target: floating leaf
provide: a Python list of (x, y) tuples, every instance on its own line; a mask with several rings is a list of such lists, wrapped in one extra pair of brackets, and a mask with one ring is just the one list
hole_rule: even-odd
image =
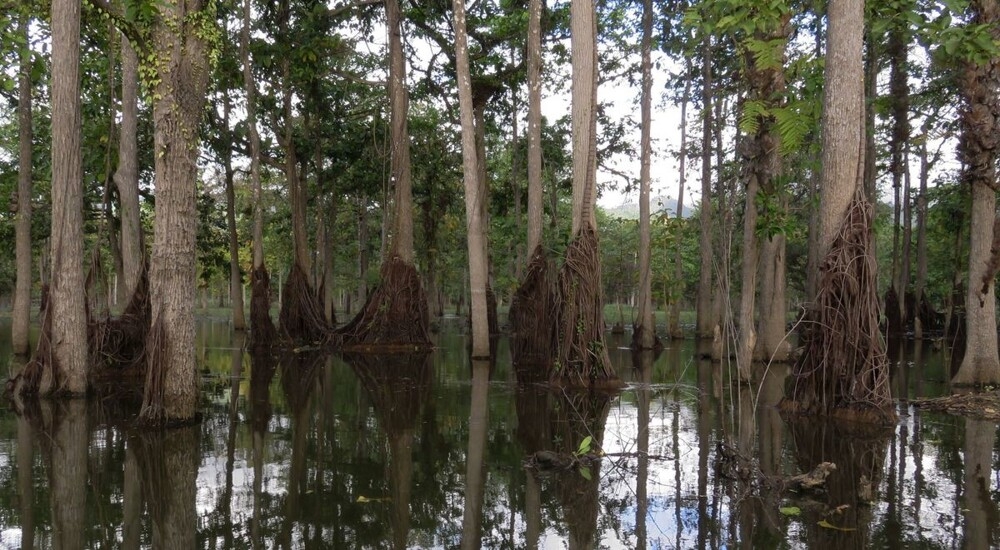
[(818, 525), (825, 528), (830, 529), (847, 532), (856, 531), (856, 528), (851, 528), (836, 526), (832, 524), (825, 520), (818, 521)]
[(779, 512), (787, 516), (797, 516), (801, 515), (801, 508), (794, 506), (787, 507), (780, 507)]

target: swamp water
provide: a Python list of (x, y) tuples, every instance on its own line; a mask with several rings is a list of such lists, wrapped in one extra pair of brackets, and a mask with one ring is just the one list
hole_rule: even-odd
[[(693, 341), (671, 342), (660, 357), (633, 365), (625, 337), (609, 336), (608, 344), (626, 388), (613, 396), (574, 395), (534, 386), (518, 388), (504, 340), (495, 365), (468, 363), (464, 336), (448, 330), (437, 336), (439, 347), (432, 355), (394, 358), (305, 356), (252, 360), (225, 323), (201, 322), (197, 348), (203, 371), (203, 421), (197, 426), (160, 433), (139, 433), (109, 425), (92, 403), (41, 403), (29, 420), (16, 416), (6, 403), (0, 413), (0, 548), (573, 548), (1000, 548), (1000, 447), (997, 423), (922, 412), (898, 400), (899, 424), (884, 430), (783, 419), (772, 406), (780, 399), (786, 368), (772, 367), (762, 385), (737, 390), (707, 362), (697, 360)], [(911, 345), (899, 353), (892, 386), (896, 398), (939, 394), (946, 391), (942, 353)], [(808, 471), (824, 460), (837, 464), (822, 494), (781, 492), (773, 480)], [(718, 459), (733, 451), (753, 461), (728, 467)], [(0, 356), (9, 357), (9, 342), (0, 340)], [(554, 456), (567, 465), (554, 467), (546, 461)], [(7, 338), (10, 326), (0, 322), (1, 338)]]

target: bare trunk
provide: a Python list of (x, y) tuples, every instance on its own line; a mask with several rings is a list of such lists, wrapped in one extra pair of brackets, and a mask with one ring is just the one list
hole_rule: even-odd
[(786, 337), (787, 294), (786, 289), (786, 236), (780, 233), (762, 240), (760, 272), (760, 315), (757, 345), (754, 351), (757, 359), (767, 362), (783, 362), (788, 360), (791, 349), (790, 343)]
[(391, 166), (392, 182), (395, 189), (393, 234), (390, 255), (397, 255), (407, 264), (413, 264), (414, 259), (412, 211), (412, 184), (410, 150), (410, 141), (407, 122), (408, 104), (408, 96), (405, 77), (405, 58), (402, 45), (402, 27), (399, 0), (386, 0), (386, 6), (389, 41), (389, 96), (391, 111)]
[(530, 256), (541, 242), (542, 235), (543, 199), (541, 132), (541, 64), (541, 26), (542, 0), (530, 0), (529, 5), (528, 40), (527, 44), (528, 86), (528, 196), (527, 219), (528, 230), (527, 243), (527, 252)]
[[(926, 139), (920, 143), (920, 163), (919, 189), (916, 202), (917, 234), (916, 250), (917, 262), (914, 293), (919, 313), (925, 298), (925, 291), (928, 273), (927, 250), (927, 187), (929, 175), (929, 170)], [(923, 339), (924, 324), (922, 316), (918, 314), (915, 319), (914, 335), (917, 340)]]
[[(17, 207), (15, 233), (16, 278), (12, 316), (12, 353), (19, 355), (29, 354), (29, 333), (31, 306), (31, 291), (33, 283), (31, 237), (32, 195), (32, 145), (33, 141), (32, 112), (31, 49), (23, 45), (20, 49), (18, 84), (18, 136), (19, 141)], [(19, 25), (19, 31), (24, 42), (28, 44), (30, 19), (24, 9)]]
[(740, 287), (740, 302), (736, 364), (739, 372), (740, 381), (748, 382), (752, 373), (751, 362), (757, 339), (754, 316), (757, 272), (758, 268), (757, 214), (756, 202), (759, 186), (757, 175), (751, 175), (747, 181), (745, 198)]
[[(676, 218), (680, 223), (683, 219), (684, 199), (686, 180), (687, 150), (688, 145), (687, 126), (687, 110), (690, 99), (693, 76), (693, 64), (688, 56), (685, 69), (686, 74), (684, 90), (682, 97), (681, 110), (679, 165), (679, 185)], [(683, 336), (680, 326), (680, 302), (684, 292), (678, 292), (672, 301), (670, 309), (668, 334), (673, 338), (679, 338)], [(676, 290), (684, 287), (682, 255), (683, 244), (681, 239), (677, 239), (674, 261), (674, 283)]]
[[(235, 197), (234, 182), (235, 174), (233, 169), (230, 148), (226, 148), (224, 155), (225, 187), (226, 201), (226, 213), (230, 260), (230, 271), (229, 294), (232, 311), (233, 328), (237, 331), (242, 331), (246, 329), (242, 288), (242, 279), (239, 261), (239, 244), (236, 224), (235, 209)], [(231, 106), (228, 90), (225, 94), (224, 109), (224, 122), (225, 132), (229, 134), (229, 118)]]
[(641, 125), (640, 166), (639, 231), (638, 268), (639, 272), (638, 305), (638, 320), (633, 333), (632, 347), (640, 349), (653, 349), (656, 340), (652, 301), (650, 192), (651, 177), (650, 172), (652, 150), (651, 141), (651, 94), (652, 78), (651, 73), (652, 11), (652, 0), (644, 0), (643, 4), (641, 53), (642, 58)]
[(489, 358), (489, 329), (486, 293), (488, 275), (484, 210), (485, 195), (482, 181), (474, 120), (472, 87), (469, 71), (469, 56), (466, 32), (465, 5), (463, 0), (453, 0), (457, 75), (462, 131), (462, 145), (469, 261), (472, 333), (472, 358)]
[(49, 307), (45, 313), (49, 317), (51, 357), (35, 358), (47, 363), (41, 385), (41, 393), (56, 393), (83, 394), (87, 387), (87, 317), (85, 300), (83, 262), (83, 193), (81, 159), (81, 111), (79, 87), (80, 39), (80, 3), (72, 0), (53, 0), (52, 7), (52, 204), (51, 229), (52, 273), (49, 294)]
[(122, 36), (122, 117), (120, 130), (118, 167), (114, 177), (119, 196), (122, 262), (124, 276), (123, 287), (126, 300), (131, 298), (138, 286), (145, 264), (145, 253), (140, 215), (137, 139), (138, 111), (138, 56), (130, 41)]
[[(1000, 358), (998, 354), (996, 315), (995, 280), (1000, 259), (1000, 223), (995, 223), (997, 164), (1000, 148), (997, 137), (1000, 131), (1000, 59), (994, 58), (991, 62), (980, 65), (968, 62), (962, 69), (960, 79), (966, 103), (961, 113), (962, 134), (959, 145), (959, 156), (963, 163), (963, 179), (971, 184), (972, 202), (970, 222), (969, 276), (966, 297), (966, 352), (960, 368), (951, 382), (958, 385), (1000, 384)], [(1000, 40), (1000, 0), (974, 0), (972, 4), (972, 24), (981, 24), (991, 29), (993, 40)]]
[(160, 69), (153, 110), (155, 129), (154, 140), (156, 204), (157, 210), (154, 225), (154, 241), (149, 274), (152, 323), (148, 340), (148, 369), (141, 418), (148, 423), (190, 422), (196, 417), (199, 394), (199, 381), (195, 356), (195, 336), (194, 311), (196, 283), (196, 196), (198, 129), (204, 110), (205, 96), (210, 70), (207, 45), (202, 36), (197, 17), (205, 7), (202, 0), (180, 0), (162, 7), (152, 37)]
[(701, 159), (702, 163), (701, 184), (701, 201), (699, 210), (700, 224), (699, 244), (700, 254), (700, 268), (696, 308), (697, 322), (697, 337), (702, 338), (711, 338), (716, 320), (711, 308), (713, 261), (717, 251), (712, 246), (712, 160), (712, 56), (713, 52), (710, 35), (706, 33), (702, 48), (702, 122)]

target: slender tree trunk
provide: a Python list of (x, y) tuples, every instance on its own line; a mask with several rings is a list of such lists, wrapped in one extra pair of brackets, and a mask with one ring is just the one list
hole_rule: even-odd
[[(969, 281), (966, 296), (966, 353), (959, 369), (951, 383), (958, 385), (1000, 384), (1000, 357), (998, 351), (996, 313), (995, 280), (1000, 262), (1000, 221), (995, 221), (997, 163), (1000, 156), (1000, 143), (997, 138), (1000, 133), (1000, 58), (995, 57), (985, 64), (966, 63), (959, 74), (965, 103), (960, 116), (962, 133), (959, 144), (959, 156), (963, 163), (963, 180), (971, 183), (972, 203), (970, 222)], [(989, 29), (994, 41), (1000, 40), (1000, 0), (973, 0), (971, 4), (972, 18), (969, 25), (983, 25)]]
[(410, 140), (407, 123), (408, 99), (405, 76), (405, 58), (402, 45), (402, 17), (400, 11), (399, 0), (386, 0), (387, 24), (389, 31), (389, 92), (391, 111), (391, 164), (392, 180), (395, 190), (392, 243), (389, 254), (397, 256), (404, 262), (412, 265), (414, 260), (412, 205), (412, 184), (410, 146)]
[[(685, 68), (686, 77), (681, 106), (681, 111), (679, 165), (679, 185), (676, 218), (679, 225), (683, 223), (684, 195), (685, 193), (688, 139), (687, 128), (687, 111), (690, 100), (694, 69), (692, 61), (688, 56)], [(680, 304), (683, 291), (678, 293), (671, 302), (668, 331), (671, 338), (680, 338), (684, 336), (680, 327)], [(682, 239), (677, 239), (674, 261), (674, 288), (679, 290), (684, 287), (682, 253), (683, 246)]]
[(792, 349), (786, 337), (786, 318), (788, 310), (787, 300), (786, 261), (786, 235), (779, 233), (763, 239), (761, 250), (760, 279), (760, 314), (757, 345), (755, 349), (756, 358), (765, 362), (786, 362)]
[[(233, 169), (231, 148), (226, 147), (223, 154), (224, 160), (227, 228), (230, 259), (230, 271), (229, 294), (232, 311), (233, 328), (237, 331), (244, 331), (246, 327), (242, 289), (242, 278), (239, 261), (239, 244), (236, 224), (235, 209), (235, 195), (234, 184), (235, 174)], [(225, 132), (229, 134), (229, 122), (231, 106), (231, 102), (228, 89), (224, 93), (223, 115)]]
[(486, 292), (488, 274), (484, 211), (483, 205), (486, 199), (482, 183), (474, 121), (472, 89), (469, 71), (469, 56), (466, 32), (465, 0), (453, 0), (457, 78), (461, 110), (463, 164), (470, 273), (470, 306), (472, 326), (472, 358), (488, 358), (490, 354), (489, 343), (489, 329)]
[(122, 117), (120, 129), (118, 167), (114, 177), (119, 196), (124, 295), (130, 299), (138, 287), (140, 278), (145, 267), (145, 251), (143, 243), (143, 234), (140, 217), (137, 137), (138, 115), (138, 56), (131, 42), (123, 35), (122, 40)]
[(756, 234), (758, 217), (756, 204), (759, 187), (757, 175), (752, 173), (746, 182), (740, 284), (740, 303), (736, 362), (740, 380), (744, 382), (750, 381), (752, 373), (751, 364), (757, 336), (755, 326), (754, 314), (756, 293), (756, 280), (759, 260), (758, 243)]
[(541, 28), (542, 0), (529, 0), (529, 20), (527, 45), (528, 87), (528, 194), (527, 223), (528, 227), (527, 250), (530, 256), (541, 243), (543, 222), (543, 190), (542, 169), (541, 130), (541, 89), (542, 85), (541, 74), (542, 61), (541, 56)]
[(16, 278), (12, 319), (12, 353), (19, 355), (29, 354), (29, 333), (31, 306), (31, 290), (33, 285), (31, 236), (33, 163), (32, 158), (33, 141), (32, 114), (31, 50), (28, 46), (30, 19), (27, 9), (23, 9), (20, 17), (19, 30), (25, 45), (20, 48), (18, 83), (18, 131), (19, 147), (18, 170), (17, 207), (15, 231)]
[(641, 50), (642, 67), (640, 162), (639, 233), (638, 267), (639, 271), (638, 308), (638, 320), (633, 332), (632, 348), (651, 349), (655, 346), (656, 339), (652, 300), (650, 193), (651, 176), (650, 171), (652, 151), (651, 140), (651, 96), (652, 78), (651, 73), (652, 25), (653, 15), (652, 0), (644, 0), (643, 5)]
[[(925, 292), (928, 272), (927, 249), (927, 189), (929, 174), (929, 169), (926, 140), (922, 140), (919, 151), (920, 161), (919, 189), (916, 204), (917, 241), (916, 245), (917, 265), (915, 281), (915, 301), (919, 312), (923, 311), (922, 305), (925, 300)], [(924, 317), (918, 313), (915, 318), (914, 335), (918, 341), (924, 337)]]
[(716, 321), (712, 311), (712, 274), (715, 267), (713, 263), (716, 253), (712, 246), (712, 154), (712, 63), (713, 51), (710, 34), (706, 32), (702, 47), (702, 129), (701, 152), (701, 201), (699, 210), (700, 226), (699, 242), (700, 254), (700, 269), (696, 308), (697, 318), (697, 338), (711, 338)]
[(205, 96), (210, 72), (209, 53), (199, 21), (199, 16), (207, 16), (204, 0), (178, 0), (161, 5), (152, 34), (159, 70), (153, 108), (156, 205), (157, 209), (154, 225), (154, 241), (149, 273), (152, 323), (148, 340), (148, 368), (141, 418), (148, 423), (188, 422), (195, 419), (199, 396), (199, 380), (195, 358), (195, 335), (194, 312), (196, 284), (196, 234), (197, 220), (196, 197), (198, 130), (204, 112)]
[[(907, 315), (905, 307), (905, 296), (909, 282), (909, 239), (911, 230), (909, 224), (910, 203), (909, 190), (909, 175), (906, 152), (910, 136), (909, 111), (909, 93), (907, 64), (908, 36), (908, 23), (902, 11), (909, 9), (899, 5), (890, 25), (887, 47), (890, 67), (891, 134), (889, 146), (890, 150), (890, 171), (895, 198), (894, 211), (893, 254), (893, 282), (899, 298), (898, 307), (898, 314), (904, 325)], [(901, 232), (903, 239), (901, 242), (900, 219), (902, 212), (905, 229)], [(905, 330), (905, 326), (895, 327), (897, 333), (901, 334)], [(869, 132), (870, 139), (874, 139), (873, 132)], [(874, 158), (874, 150), (869, 152)]]
[(51, 356), (36, 358), (48, 363), (41, 384), (41, 393), (83, 394), (87, 387), (87, 325), (83, 265), (83, 194), (81, 156), (81, 103), (79, 90), (80, 36), (80, 3), (73, 0), (54, 0), (52, 4), (52, 207), (51, 226), (52, 273), (46, 324), (51, 327), (48, 337)]

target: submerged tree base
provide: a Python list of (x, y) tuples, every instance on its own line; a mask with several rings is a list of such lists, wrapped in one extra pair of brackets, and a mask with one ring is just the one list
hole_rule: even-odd
[(554, 298), (554, 287), (551, 266), (541, 245), (538, 245), (532, 253), (524, 279), (513, 295), (508, 315), (509, 322), (512, 328), (511, 347), (513, 362), (520, 365), (537, 365), (547, 373), (554, 350), (553, 342), (555, 337), (552, 306)]
[(431, 347), (427, 302), (416, 268), (397, 256), (393, 256), (383, 264), (380, 270), (381, 282), (370, 294), (364, 306), (350, 323), (332, 333), (330, 341), (345, 350), (360, 351), (390, 351), (395, 347), (410, 351), (417, 348), (426, 349)]
[(618, 377), (612, 365), (605, 345), (604, 332), (603, 296), (599, 255), (599, 245), (596, 231), (593, 227), (584, 226), (567, 248), (565, 262), (558, 274), (557, 291), (554, 295), (553, 311), (555, 311), (558, 349), (558, 362), (553, 369), (552, 378), (555, 383), (568, 386), (587, 387), (617, 381)]
[(88, 337), (92, 370), (91, 380), (100, 382), (107, 378), (116, 378), (126, 371), (145, 372), (145, 361), (146, 339), (150, 329), (151, 315), (148, 274), (145, 267), (141, 272), (135, 289), (126, 307), (120, 316), (99, 320), (91, 319), (88, 323)]
[(807, 313), (803, 337), (806, 347), (795, 364), (787, 397), (782, 403), (783, 409), (789, 412), (834, 416), (861, 421), (894, 422), (896, 417), (890, 392), (887, 360), (879, 326), (879, 301), (876, 282), (877, 270), (871, 239), (872, 208), (860, 188), (854, 198), (839, 232), (821, 266), (815, 303)]
[(319, 342), (325, 339), (328, 329), (325, 312), (322, 305), (302, 268), (296, 263), (292, 268), (285, 285), (282, 306), (279, 317), (279, 322), (283, 337), (293, 342)]
[(269, 348), (277, 339), (277, 332), (270, 314), (270, 276), (265, 266), (255, 266), (251, 273), (251, 287), (252, 291), (250, 313), (250, 327), (249, 342), (252, 350), (261, 350)]

